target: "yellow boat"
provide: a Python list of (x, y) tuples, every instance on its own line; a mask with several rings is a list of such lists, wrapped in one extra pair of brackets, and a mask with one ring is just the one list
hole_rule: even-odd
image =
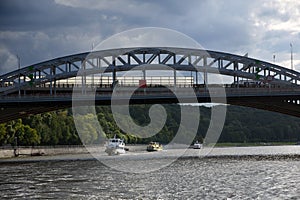
[(147, 151), (151, 152), (152, 151), (158, 151), (163, 150), (163, 149), (162, 145), (157, 142), (150, 142), (148, 146), (147, 147)]

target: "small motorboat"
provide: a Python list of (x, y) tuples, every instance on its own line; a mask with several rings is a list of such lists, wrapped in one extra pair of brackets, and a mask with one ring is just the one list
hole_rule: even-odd
[(114, 155), (125, 154), (127, 149), (125, 148), (125, 144), (123, 140), (123, 139), (116, 138), (116, 136), (113, 136), (115, 137), (108, 140), (108, 144), (107, 144), (105, 152), (109, 155)]
[(202, 144), (197, 141), (196, 141), (193, 146), (193, 149), (201, 149), (202, 148)]
[(158, 151), (163, 150), (163, 149), (162, 145), (157, 142), (150, 142), (147, 147), (147, 151), (151, 152), (154, 151)]

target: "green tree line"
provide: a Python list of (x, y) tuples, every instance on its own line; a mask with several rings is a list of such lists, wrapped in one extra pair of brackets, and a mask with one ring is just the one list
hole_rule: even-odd
[[(109, 138), (115, 135), (123, 139), (128, 143), (147, 143), (151, 141), (158, 141), (162, 143), (167, 143), (173, 140), (178, 131), (181, 120), (181, 110), (179, 105), (175, 104), (164, 105), (167, 115), (166, 123), (160, 132), (148, 138), (142, 138), (132, 133), (125, 133), (116, 125), (110, 106), (96, 106), (96, 117), (92, 114), (84, 114), (88, 108), (82, 107), (83, 112), (76, 117), (78, 123), (82, 125), (81, 133), (77, 133), (71, 109), (62, 110), (29, 116), (29, 117), (0, 124), (0, 145), (15, 144), (16, 137), (19, 145), (65, 145), (92, 144), (100, 143), (103, 137)], [(233, 106), (227, 106), (227, 112), (225, 124), (218, 142), (295, 142), (300, 141), (300, 119), (298, 118), (281, 114), (249, 108)], [(134, 105), (130, 107), (130, 116), (121, 116), (125, 125), (128, 121), (131, 116), (136, 125), (145, 126), (150, 123), (149, 112), (151, 105)], [(211, 113), (211, 108), (204, 107), (188, 106), (192, 109), (199, 109), (200, 113), (200, 121), (190, 121), (193, 124), (198, 122), (199, 126), (194, 140), (198, 140), (202, 141), (205, 136), (210, 123)], [(190, 133), (188, 125), (180, 128), (186, 135), (180, 137), (194, 137), (194, 133)], [(101, 126), (102, 130), (98, 130), (96, 122)], [(178, 138), (178, 142), (183, 141), (185, 138)], [(192, 115), (190, 119), (194, 119)]]

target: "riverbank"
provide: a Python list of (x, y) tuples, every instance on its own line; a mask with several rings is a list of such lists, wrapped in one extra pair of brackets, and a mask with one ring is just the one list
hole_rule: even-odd
[(175, 159), (189, 159), (193, 158), (198, 159), (221, 159), (244, 160), (295, 160), (300, 161), (300, 145), (274, 146), (245, 147), (221, 147), (197, 149), (187, 149), (183, 151), (183, 149), (167, 149), (157, 152), (147, 152), (145, 149), (145, 145), (136, 145), (134, 146), (129, 146), (129, 150), (126, 154), (119, 156), (108, 156), (104, 151), (104, 147), (89, 147), (89, 153), (87, 150), (79, 151), (79, 149), (71, 148), (68, 150), (64, 149), (58, 154), (50, 154), (43, 156), (24, 156), (5, 158), (0, 159), (0, 164), (15, 163), (41, 162), (58, 161), (66, 161), (89, 160), (116, 161), (128, 162), (133, 161), (140, 160), (144, 161), (148, 160)]
[[(60, 145), (56, 146), (34, 146), (36, 147), (28, 146), (18, 146), (16, 153), (20, 156), (32, 156), (53, 155), (74, 154), (86, 154), (91, 153), (104, 152), (104, 147), (97, 145), (91, 145), (87, 146), (79, 145)], [(294, 142), (280, 142), (264, 143), (260, 142), (258, 143), (218, 143), (214, 146), (217, 147), (223, 148), (230, 147), (248, 147), (269, 146), (286, 146), (299, 145)], [(4, 147), (0, 148), (0, 159), (5, 158), (10, 158), (15, 157), (15, 152), (14, 147), (10, 146), (8, 147)], [(134, 145), (132, 144), (127, 145), (130, 151), (143, 151), (147, 148), (145, 144), (138, 144)]]
[[(7, 158), (11, 158), (16, 157), (15, 154), (19, 157), (38, 156), (43, 156), (47, 155), (48, 156), (61, 155), (82, 154), (86, 154), (104, 152), (105, 148), (104, 146), (94, 145), (82, 146), (84, 145), (60, 145), (56, 146), (37, 146), (33, 147), (29, 146), (19, 146), (15, 152), (14, 147), (4, 147), (0, 148), (0, 159)], [(275, 143), (217, 143), (215, 146), (216, 149), (212, 152), (219, 150), (220, 148), (222, 152), (228, 148), (234, 147), (247, 148), (248, 151), (252, 147), (272, 147), (272, 146), (276, 147), (285, 146), (300, 146), (294, 143), (288, 142), (277, 142)], [(127, 145), (129, 152), (144, 151), (146, 150), (146, 144), (137, 144), (135, 145)]]
[[(12, 147), (8, 147), (0, 149), (0, 159), (7, 158), (11, 158), (15, 157), (15, 151), (18, 156), (18, 157), (39, 156), (49, 156), (60, 155), (81, 154), (87, 154), (92, 153), (103, 152), (105, 151), (105, 147), (97, 145), (86, 146), (78, 145), (63, 145), (59, 146), (35, 146), (37, 147), (21, 146), (16, 149), (16, 150)], [(146, 145), (127, 145), (130, 151), (134, 152), (138, 151), (142, 151), (146, 149)]]

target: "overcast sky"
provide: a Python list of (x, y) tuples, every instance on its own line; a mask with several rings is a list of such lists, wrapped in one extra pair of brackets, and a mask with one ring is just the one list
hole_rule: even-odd
[(149, 1), (135, 0), (43, 0), (0, 0), (0, 74), (17, 69), (17, 54), (21, 59), (22, 67), (42, 61), (58, 57), (91, 50), (93, 43), (97, 44), (112, 35), (132, 28), (151, 27), (160, 27), (172, 29), (183, 33), (194, 39), (205, 48), (211, 50), (221, 51), (243, 55), (248, 52), (250, 57), (273, 62), (273, 54), (277, 64), (290, 68), (290, 42), (293, 46), (295, 68), (300, 71), (300, 1), (296, 0), (240, 0), (189, 0), (185, 1), (165, 0), (153, 0)]

